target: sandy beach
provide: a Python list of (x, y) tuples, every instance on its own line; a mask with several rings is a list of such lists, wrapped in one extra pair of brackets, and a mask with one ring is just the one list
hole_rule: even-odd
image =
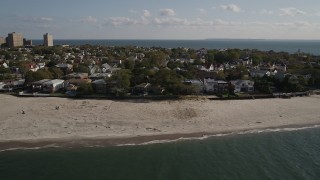
[(143, 100), (111, 100), (73, 99), (46, 97), (24, 98), (1, 94), (0, 97), (0, 145), (1, 149), (12, 147), (17, 147), (22, 144), (30, 142), (34, 143), (55, 142), (76, 142), (76, 140), (91, 139), (91, 142), (102, 140), (106, 140), (110, 144), (116, 144), (111, 140), (118, 139), (122, 139), (122, 143), (129, 143), (132, 141), (145, 141), (155, 139), (170, 139), (182, 137), (198, 136), (256, 129), (296, 126), (300, 126), (320, 124), (320, 96), (314, 95), (307, 97), (297, 97), (289, 99), (273, 99), (237, 100), (223, 101), (202, 99), (194, 100), (159, 101)]

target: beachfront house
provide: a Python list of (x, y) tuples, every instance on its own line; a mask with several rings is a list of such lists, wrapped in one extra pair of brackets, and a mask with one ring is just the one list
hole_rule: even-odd
[(254, 81), (248, 80), (234, 80), (236, 81), (231, 81), (231, 84), (234, 85), (234, 91), (235, 93), (244, 92), (253, 93), (254, 91)]
[(74, 79), (69, 79), (64, 81), (64, 87), (66, 91), (73, 91), (77, 90), (78, 86), (79, 88), (81, 84), (87, 84), (91, 83), (91, 80), (89, 79), (80, 79), (72, 78)]
[(43, 89), (43, 84), (48, 81), (50, 81), (50, 79), (41, 79), (43, 80), (36, 81), (31, 84), (32, 86), (32, 92), (41, 92)]
[(53, 79), (55, 80), (50, 80), (43, 83), (42, 88), (42, 92), (47, 93), (54, 93), (58, 91), (63, 89), (64, 87), (64, 80), (58, 79)]
[(219, 80), (217, 80), (209, 78), (205, 78), (203, 82), (204, 86), (204, 92), (209, 94), (212, 93), (221, 93), (228, 92), (228, 82)]
[(25, 81), (25, 79), (19, 79), (21, 80), (11, 81), (6, 83), (0, 82), (0, 91), (11, 91), (19, 89), (22, 89)]

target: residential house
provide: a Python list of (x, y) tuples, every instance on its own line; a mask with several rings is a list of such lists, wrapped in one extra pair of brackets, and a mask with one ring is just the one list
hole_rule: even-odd
[(77, 90), (78, 87), (82, 84), (86, 83), (90, 83), (93, 82), (89, 79), (81, 79), (73, 78), (71, 79), (65, 80), (64, 83), (64, 88), (68, 91)]
[(44, 79), (31, 83), (32, 87), (32, 91), (35, 92), (41, 92), (43, 89), (43, 84), (48, 81), (50, 81), (50, 79)]
[(234, 85), (234, 91), (235, 93), (242, 92), (247, 92), (251, 93), (254, 92), (254, 81), (248, 80), (234, 80), (236, 81), (231, 81), (231, 84)]
[(94, 81), (95, 80), (108, 78), (112, 76), (112, 74), (108, 73), (93, 73), (95, 74), (91, 74), (89, 77), (89, 79), (93, 80)]
[(22, 89), (25, 81), (25, 79), (19, 79), (21, 80), (11, 81), (10, 81), (6, 83), (1, 82), (0, 85), (0, 90), (3, 91), (11, 91), (19, 89)]
[(275, 67), (278, 71), (286, 72), (287, 68), (286, 64), (282, 63), (278, 64), (276, 64)]
[(35, 71), (39, 70), (39, 66), (38, 66), (35, 64), (29, 64), (28, 67), (29, 70), (33, 72), (37, 72)]
[(201, 71), (208, 71), (208, 70), (205, 66), (201, 65), (195, 65), (195, 69), (196, 68)]
[(271, 72), (268, 70), (250, 70), (250, 72), (249, 72), (251, 77), (259, 77), (270, 76)]
[(67, 74), (73, 71), (73, 65), (64, 63), (59, 63), (61, 64), (57, 64), (56, 67), (61, 69), (64, 73), (65, 74)]
[(109, 63), (110, 66), (115, 68), (119, 67), (122, 63), (122, 60), (111, 60)]
[(1, 61), (0, 59), (0, 67), (7, 68), (9, 68), (8, 64), (3, 60)]
[(228, 82), (224, 81), (218, 80), (207, 78), (205, 78), (203, 82), (204, 82), (204, 92), (207, 93), (221, 93), (228, 92)]
[(90, 74), (99, 73), (102, 71), (100, 67), (97, 65), (91, 65), (93, 66), (89, 66), (90, 72)]
[(50, 80), (43, 83), (42, 88), (42, 92), (47, 93), (54, 93), (64, 88), (64, 80), (58, 79), (53, 79), (55, 80)]
[(72, 74), (67, 74), (65, 77), (68, 79), (88, 79), (88, 73), (70, 73)]
[(248, 67), (252, 65), (252, 59), (249, 57), (244, 57), (241, 59), (239, 59), (240, 64), (244, 66)]
[(111, 69), (111, 66), (107, 63), (105, 63), (101, 65), (102, 69), (102, 72), (106, 72), (107, 70)]
[(41, 63), (39, 63), (36, 65), (40, 68), (38, 69), (41, 69), (45, 68), (45, 62)]
[(274, 65), (267, 64), (263, 64), (259, 66), (260, 71), (261, 70), (268, 71), (273, 71), (274, 70), (276, 66), (273, 64)]

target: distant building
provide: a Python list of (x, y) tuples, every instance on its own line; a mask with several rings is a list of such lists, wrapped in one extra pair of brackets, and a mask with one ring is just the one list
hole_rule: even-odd
[(43, 35), (44, 42), (44, 46), (53, 46), (53, 36), (47, 33)]
[(32, 40), (29, 40), (23, 39), (24, 43), (24, 46), (32, 46)]
[(23, 37), (24, 36), (20, 33), (12, 32), (14, 33), (9, 33), (7, 39), (8, 48), (9, 47), (17, 47), (25, 45), (24, 44)]
[(6, 42), (5, 38), (1, 37), (0, 38), (0, 46), (3, 44), (7, 43)]

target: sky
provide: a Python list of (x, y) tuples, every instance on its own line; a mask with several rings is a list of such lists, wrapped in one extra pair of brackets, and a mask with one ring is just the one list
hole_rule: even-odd
[(260, 1), (254, 0), (0, 0), (0, 36), (4, 37), (11, 32), (21, 32), (26, 39), (42, 39), (44, 33), (51, 33), (55, 39), (208, 39), (212, 38), (245, 39), (312, 39), (320, 40), (320, 0), (276, 0)]

